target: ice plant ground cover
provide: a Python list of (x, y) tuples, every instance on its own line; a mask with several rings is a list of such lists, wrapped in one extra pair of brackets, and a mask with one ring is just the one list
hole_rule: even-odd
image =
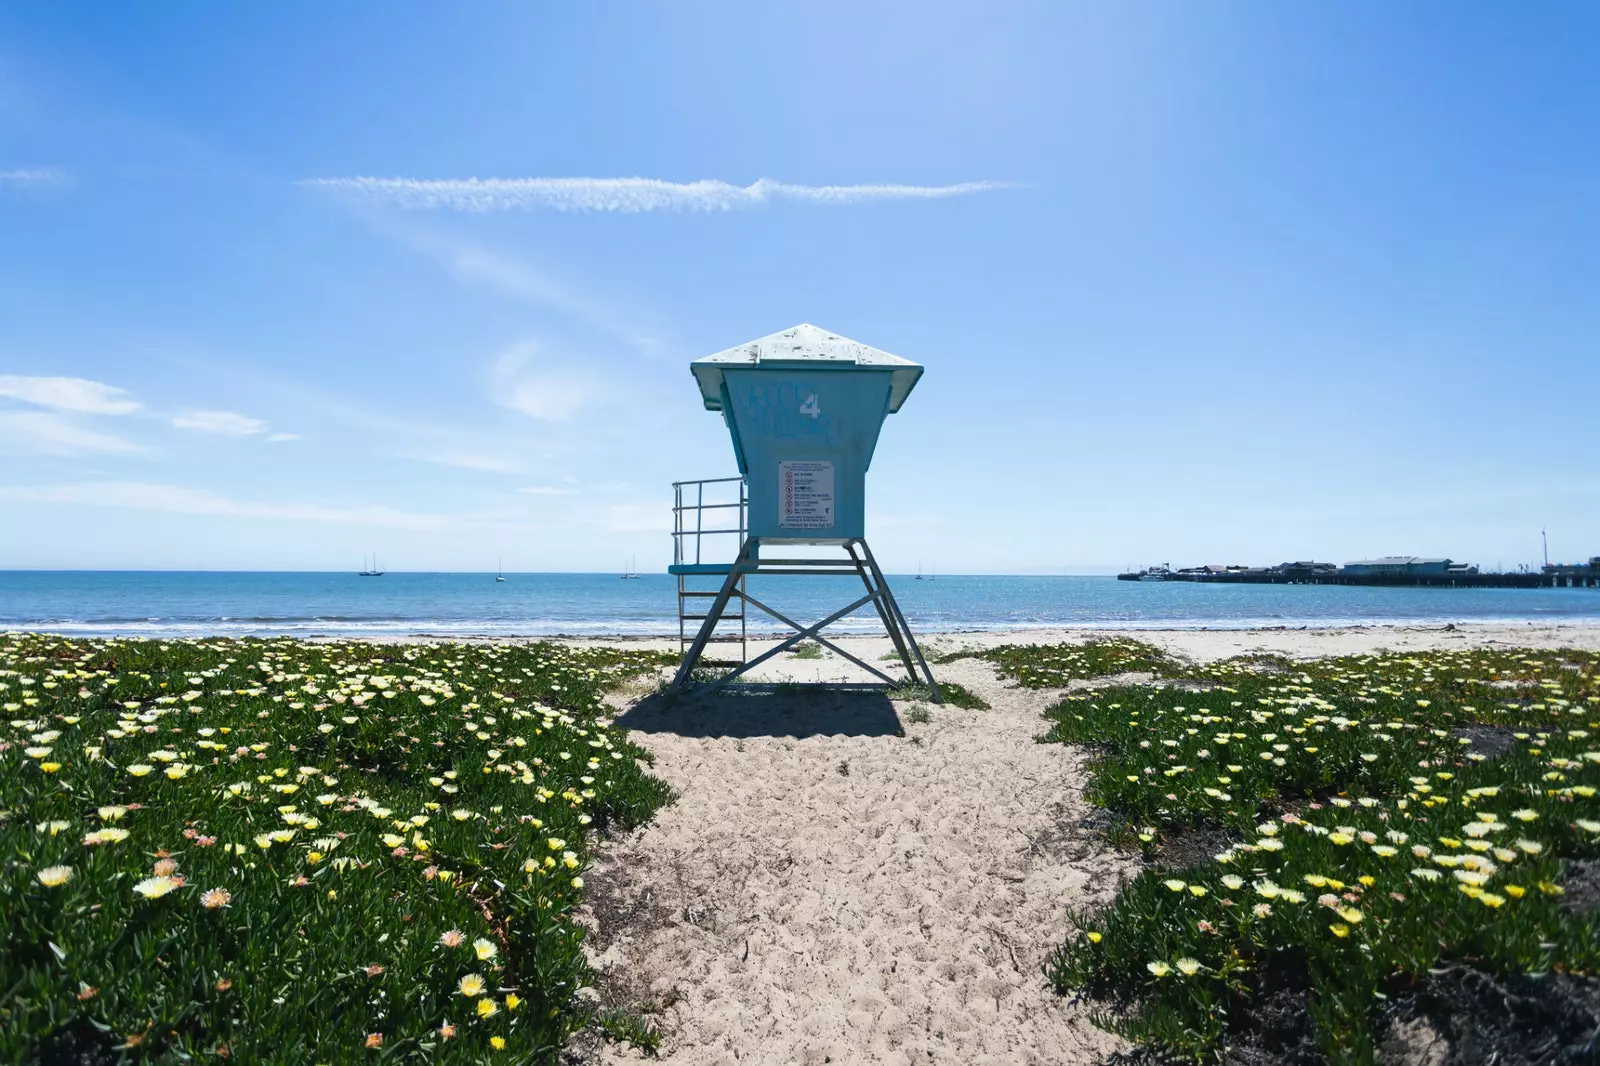
[(1194, 837), (1217, 840), (1213, 853), (1144, 870), (1105, 911), (1087, 915), (1047, 966), (1047, 977), (1061, 993), (1087, 994), (1105, 1006), (1099, 1023), (1141, 1042), (1200, 1059), (1245, 1039), (1266, 989), (1289, 984), (1304, 990), (1312, 1041), (1331, 1062), (1371, 1061), (1374, 1024), (1389, 1003), (1417, 994), (1445, 967), (1463, 966), (1492, 975), (1565, 974), (1581, 982), (1590, 1000), (1600, 962), (1600, 917), (1591, 907), (1564, 906), (1564, 880), (1600, 853), (1600, 662), (1593, 653), (1479, 651), (1355, 657), (1308, 662), (1234, 661), (1190, 672), (1211, 688), (1119, 687), (1073, 693), (1051, 708), (1048, 741), (1091, 745), (1089, 797), (1130, 826), (1123, 838), (1158, 857), (1163, 844)]
[(994, 664), (1003, 676), (1028, 688), (1061, 688), (1075, 681), (1126, 673), (1149, 673), (1161, 678), (1179, 677), (1184, 673), (1183, 665), (1155, 646), (1129, 638), (1113, 638), (1077, 644), (1042, 645), (1003, 645), (983, 651), (959, 651), (937, 658), (938, 663), (964, 658), (981, 658)]
[(671, 793), (637, 765), (644, 753), (611, 727), (600, 697), (606, 687), (663, 661), (661, 655), (553, 646), (377, 645), (348, 642), (67, 640), (48, 636), (0, 636), (0, 989), (0, 1061), (159, 1061), (348, 1062), (377, 1057), (431, 1062), (544, 1061), (554, 1057), (574, 1028), (595, 1021), (578, 995), (587, 975), (572, 914), (597, 830), (643, 822)]

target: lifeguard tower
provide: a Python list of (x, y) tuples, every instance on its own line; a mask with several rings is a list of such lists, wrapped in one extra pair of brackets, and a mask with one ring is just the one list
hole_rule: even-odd
[[(706, 409), (721, 413), (729, 430), (741, 477), (675, 483), (673, 573), (678, 578), (680, 645), (685, 654), (671, 687), (682, 691), (710, 643), (739, 643), (741, 663), (700, 690), (714, 690), (809, 638), (891, 686), (925, 683), (938, 703), (939, 688), (865, 539), (865, 479), (884, 419), (901, 408), (923, 372), (921, 365), (805, 323), (690, 363)], [(808, 626), (794, 620), (750, 594), (747, 579), (758, 574), (858, 577), (864, 594)], [(904, 677), (898, 680), (822, 636), (822, 630), (871, 603), (892, 643)], [(794, 634), (755, 658), (748, 658), (746, 621), (751, 607), (794, 630)], [(706, 561), (702, 556), (706, 540), (737, 538), (732, 561)], [(696, 587), (696, 579), (714, 581), (716, 587)], [(838, 550), (816, 555), (815, 546)]]

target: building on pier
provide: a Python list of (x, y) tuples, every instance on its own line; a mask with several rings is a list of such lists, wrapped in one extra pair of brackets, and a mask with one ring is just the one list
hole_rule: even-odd
[(1448, 558), (1393, 556), (1347, 563), (1340, 571), (1343, 575), (1351, 577), (1395, 576), (1417, 577), (1438, 576), (1466, 576), (1478, 574), (1478, 568), (1474, 565), (1457, 563)]

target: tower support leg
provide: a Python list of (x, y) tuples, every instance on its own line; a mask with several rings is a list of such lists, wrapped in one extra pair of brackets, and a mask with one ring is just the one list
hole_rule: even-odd
[[(868, 566), (880, 588), (890, 617), (896, 621), (905, 641), (921, 669), (922, 674), (936, 704), (943, 704), (942, 694), (906, 620), (866, 541), (862, 539), (859, 543)], [(912, 671), (913, 680), (917, 675)]]
[(680, 690), (698, 663), (724, 611), (736, 588), (740, 586), (748, 561), (756, 557), (759, 549), (756, 537), (745, 540), (716, 597), (702, 622), (694, 642), (681, 663), (670, 687), (672, 691)]

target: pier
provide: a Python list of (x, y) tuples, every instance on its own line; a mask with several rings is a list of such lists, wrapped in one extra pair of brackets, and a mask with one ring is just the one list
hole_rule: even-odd
[(1545, 564), (1541, 569), (1504, 572), (1482, 572), (1475, 566), (1454, 563), (1450, 559), (1392, 558), (1351, 563), (1341, 567), (1330, 563), (1302, 562), (1284, 563), (1269, 567), (1221, 566), (1213, 565), (1173, 570), (1165, 565), (1117, 575), (1120, 581), (1173, 581), (1197, 583), (1294, 584), (1401, 587), (1480, 588), (1579, 588), (1600, 589), (1600, 556), (1581, 564)]

